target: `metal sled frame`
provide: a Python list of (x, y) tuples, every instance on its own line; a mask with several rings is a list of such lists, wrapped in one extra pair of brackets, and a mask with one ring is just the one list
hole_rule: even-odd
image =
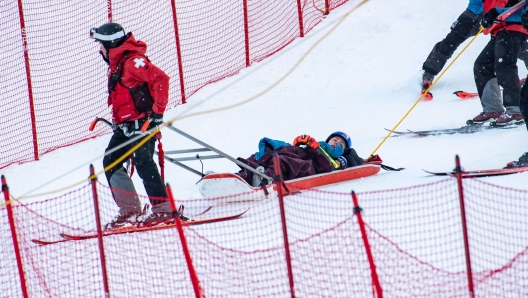
[[(171, 125), (170, 124), (167, 128), (198, 144), (204, 147), (202, 148), (179, 150), (165, 151), (165, 160), (169, 161), (174, 164), (202, 177), (206, 175), (182, 163), (182, 161), (188, 161), (199, 160), (212, 159), (225, 158), (233, 162), (244, 169), (253, 173), (267, 180), (269, 185), (273, 182), (272, 178), (264, 174), (259, 172), (253, 168), (240, 161), (221, 151), (208, 144), (207, 144), (180, 130)], [(175, 158), (166, 156), (170, 154), (174, 155), (179, 154), (185, 154), (199, 152), (209, 152), (211, 151), (216, 153), (216, 155), (206, 155), (202, 156), (198, 154), (193, 157), (183, 157)]]

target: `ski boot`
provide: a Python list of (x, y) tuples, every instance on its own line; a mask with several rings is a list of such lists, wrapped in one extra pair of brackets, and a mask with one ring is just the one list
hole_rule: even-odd
[(494, 121), (498, 118), (504, 113), (500, 112), (481, 112), (481, 113), (472, 119), (467, 121), (466, 124), (469, 125), (481, 125), (487, 122)]
[(522, 114), (518, 113), (509, 114), (505, 111), (500, 117), (496, 119), (496, 121), (490, 123), (490, 126), (498, 127), (512, 125), (517, 125), (524, 124), (524, 120)]
[[(423, 75), (422, 76), (422, 94), (423, 94), (429, 89), (432, 84), (434, 80), (434, 75), (428, 73), (424, 71)], [(424, 95), (424, 99), (428, 100), (432, 100), (433, 96), (432, 93), (428, 92)]]
[(137, 212), (122, 212), (124, 213), (119, 213), (108, 223), (104, 226), (104, 230), (110, 230), (119, 228), (127, 226), (131, 226), (135, 223), (137, 218), (142, 215), (141, 213)]
[[(168, 212), (154, 212), (149, 215), (137, 223), (137, 227), (150, 227), (165, 224), (165, 225), (170, 224), (174, 224), (174, 217), (172, 213)], [(179, 209), (176, 212), (179, 217), (181, 221), (187, 221), (190, 219), (184, 216), (183, 215), (184, 205), (180, 205)]]
[[(262, 177), (258, 175), (253, 173), (252, 182), (252, 186), (255, 187), (260, 187), (262, 184)], [(258, 166), (256, 169), (259, 173), (264, 174), (265, 170), (266, 169), (262, 166)]]
[(519, 159), (518, 161), (513, 161), (508, 163), (505, 168), (513, 168), (528, 167), (528, 152), (525, 152)]

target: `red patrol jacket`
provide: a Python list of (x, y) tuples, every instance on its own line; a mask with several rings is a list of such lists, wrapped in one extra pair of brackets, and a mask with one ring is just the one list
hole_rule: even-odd
[[(484, 6), (484, 13), (488, 12), (491, 8), (501, 8), (510, 7), (518, 3), (520, 0), (483, 0)], [(528, 34), (528, 31), (524, 29), (520, 23), (509, 23), (506, 21), (499, 27), (495, 30), (489, 33), (495, 35), (500, 31), (504, 30), (522, 32), (520, 33)]]
[[(128, 89), (138, 87), (146, 82), (153, 100), (152, 111), (157, 114), (163, 114), (166, 108), (168, 102), (169, 86), (169, 76), (149, 61), (145, 56), (147, 45), (141, 41), (136, 41), (132, 33), (128, 33), (128, 38), (122, 45), (116, 48), (111, 48), (108, 54), (110, 63), (108, 74), (109, 78), (115, 72), (121, 63), (122, 67), (120, 78), (114, 89), (110, 91), (108, 98), (108, 105), (112, 107), (112, 116), (115, 124), (120, 124), (127, 121), (132, 121), (150, 116), (151, 112), (141, 112), (136, 109), (131, 95)], [(125, 60), (125, 52), (127, 57)]]

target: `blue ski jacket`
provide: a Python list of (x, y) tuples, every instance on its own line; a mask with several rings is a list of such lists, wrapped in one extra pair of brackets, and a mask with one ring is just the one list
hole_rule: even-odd
[[(257, 161), (270, 149), (275, 150), (281, 147), (286, 146), (293, 146), (286, 142), (278, 140), (274, 140), (269, 138), (262, 138), (259, 142), (258, 149), (259, 147), (259, 151), (255, 153), (254, 157)], [(336, 159), (344, 154), (344, 150), (341, 146), (337, 146), (334, 148), (327, 143), (322, 141), (318, 142), (322, 148), (334, 159)], [(266, 150), (266, 146), (268, 146), (268, 150)]]

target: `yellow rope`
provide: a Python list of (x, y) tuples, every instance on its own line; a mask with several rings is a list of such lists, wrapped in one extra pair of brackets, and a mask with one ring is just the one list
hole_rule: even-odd
[[(55, 190), (32, 195), (28, 195), (15, 198), (9, 202), (30, 198), (43, 196), (66, 190), (90, 180), (96, 176), (102, 174), (115, 166), (126, 158), (156, 134), (158, 130), (168, 126), (177, 121), (188, 118), (211, 113), (228, 110), (248, 103), (260, 97), (273, 89), (288, 77), (302, 62), (312, 51), (317, 46), (340, 26), (349, 15), (369, 0), (363, 0), (345, 14), (328, 32), (312, 45), (309, 49), (297, 62), (289, 71), (269, 87), (263, 91), (241, 102), (221, 108), (214, 109), (188, 114), (184, 116), (175, 117), (164, 123), (152, 131), (143, 139), (110, 165), (108, 166), (102, 171), (91, 176), (86, 179), (65, 187)], [(7, 203), (0, 203), (0, 207), (4, 206)]]
[(429, 87), (424, 92), (413, 105), (398, 122), (381, 142), (373, 151), (370, 156), (373, 156), (377, 151), (384, 143), (397, 128), (406, 118), (410, 113), (424, 97), (434, 86), (441, 78), (444, 74), (454, 63), (459, 57), (469, 46), (479, 35), (483, 30), (485, 28), (481, 27), (479, 31), (462, 50), (450, 63), (440, 74)]

